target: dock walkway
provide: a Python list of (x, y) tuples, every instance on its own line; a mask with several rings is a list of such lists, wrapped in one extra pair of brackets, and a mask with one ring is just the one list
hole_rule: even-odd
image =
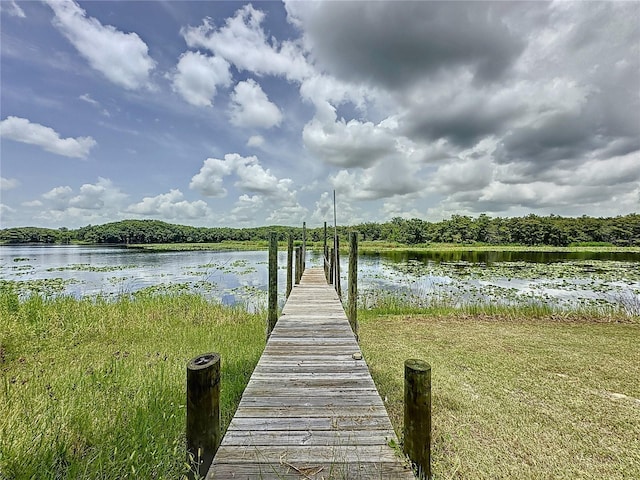
[(337, 294), (331, 285), (327, 285), (322, 268), (310, 268), (305, 271), (300, 284), (295, 286), (271, 335), (205, 479), (414, 479), (412, 472), (389, 445), (396, 437), (384, 406), (375, 386)]

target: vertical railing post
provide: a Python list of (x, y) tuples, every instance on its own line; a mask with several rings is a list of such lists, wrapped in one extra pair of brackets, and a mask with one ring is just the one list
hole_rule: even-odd
[(335, 260), (334, 250), (332, 247), (330, 254), (330, 258), (329, 279), (329, 284), (334, 284), (334, 280), (335, 266), (334, 268)]
[(219, 403), (220, 397), (220, 355), (216, 353), (208, 353), (194, 358), (187, 363), (186, 437), (187, 449), (187, 462), (193, 466), (190, 471), (190, 478), (204, 478), (212, 462), (221, 440)]
[(306, 222), (303, 222), (303, 230), (302, 234), (303, 234), (302, 255), (302, 271), (303, 273), (306, 267)]
[(327, 235), (327, 223), (325, 220), (324, 225), (324, 229), (323, 250), (324, 261), (323, 263), (326, 281), (329, 283), (328, 266), (327, 267), (328, 256)]
[(335, 288), (339, 298), (342, 298), (341, 284), (340, 275), (340, 268), (339, 237), (335, 236), (335, 263), (334, 265), (335, 269), (334, 280)]
[(295, 249), (295, 283), (296, 285), (300, 283), (300, 280), (302, 275), (301, 268), (301, 248), (302, 247), (298, 246)]
[(357, 341), (358, 337), (357, 304), (357, 272), (358, 264), (357, 260), (358, 252), (358, 232), (350, 232), (349, 266), (348, 275), (348, 318)]
[(293, 264), (293, 236), (290, 232), (288, 236), (287, 255), (287, 281), (286, 294), (286, 298), (288, 298), (292, 289), (293, 281), (292, 262)]
[(270, 232), (269, 251), (269, 266), (268, 289), (268, 309), (267, 332), (267, 337), (269, 337), (276, 324), (278, 315), (277, 300), (277, 276), (278, 266), (277, 259), (278, 241), (276, 232)]
[(330, 265), (329, 254), (329, 247), (325, 245), (324, 252), (324, 266), (326, 282), (331, 285)]
[(303, 248), (301, 245), (299, 248), (300, 255), (299, 253), (299, 274), (298, 283), (300, 283), (302, 277), (304, 272), (304, 266), (303, 268), (304, 262), (303, 253)]
[(407, 359), (404, 364), (405, 369), (404, 388), (404, 452), (415, 465), (418, 472), (418, 478), (422, 480), (431, 480), (430, 448), (431, 444), (431, 367), (426, 361), (415, 359)]

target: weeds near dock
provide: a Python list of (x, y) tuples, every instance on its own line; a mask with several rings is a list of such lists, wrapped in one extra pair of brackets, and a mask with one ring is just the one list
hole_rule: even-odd
[(241, 308), (219, 306), (195, 295), (140, 295), (115, 300), (59, 298), (47, 299), (34, 295), (22, 301), (12, 291), (3, 291), (0, 297), (0, 478), (95, 478), (110, 479), (133, 478), (181, 478), (189, 469), (185, 456), (185, 394), (186, 362), (194, 356), (211, 351), (220, 352), (222, 359), (222, 424), (226, 429), (264, 346), (264, 314), (249, 314)]

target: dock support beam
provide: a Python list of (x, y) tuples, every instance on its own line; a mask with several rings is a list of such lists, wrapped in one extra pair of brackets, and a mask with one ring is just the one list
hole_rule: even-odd
[(221, 440), (219, 403), (220, 397), (220, 355), (216, 353), (209, 353), (193, 358), (187, 365), (187, 391), (186, 420), (187, 461), (192, 467), (190, 474), (190, 478), (204, 478), (212, 462)]
[(404, 364), (405, 369), (404, 390), (404, 452), (417, 468), (418, 478), (422, 480), (431, 480), (430, 448), (431, 444), (431, 367), (427, 362), (417, 359), (407, 359)]
[(295, 250), (295, 285), (299, 284), (302, 276), (301, 266), (302, 262), (301, 263), (302, 251), (302, 247), (298, 246)]
[(337, 235), (335, 238), (335, 246), (334, 250), (335, 256), (334, 269), (335, 267), (334, 280), (335, 288), (339, 298), (342, 299), (342, 295), (340, 275), (340, 261), (339, 242), (339, 238)]
[(334, 249), (332, 248), (330, 252), (330, 257), (329, 278), (329, 284), (334, 284), (335, 262)]
[(358, 232), (350, 232), (349, 268), (348, 273), (348, 319), (357, 341), (358, 339), (357, 303), (357, 275), (358, 237)]
[(303, 273), (306, 267), (306, 222), (303, 222), (303, 228), (302, 233), (303, 237), (302, 252), (302, 271)]
[(288, 298), (290, 294), (292, 289), (293, 279), (292, 262), (293, 264), (293, 236), (291, 233), (288, 235), (287, 258), (287, 283), (286, 298)]
[(323, 249), (324, 263), (323, 261), (325, 276), (327, 283), (331, 283), (329, 279), (329, 268), (327, 263), (328, 261), (328, 256), (327, 233), (327, 223), (325, 220), (324, 225), (324, 232)]
[(268, 338), (276, 324), (278, 318), (277, 293), (277, 273), (278, 268), (277, 259), (278, 241), (276, 232), (270, 232), (269, 253), (268, 304), (267, 335)]

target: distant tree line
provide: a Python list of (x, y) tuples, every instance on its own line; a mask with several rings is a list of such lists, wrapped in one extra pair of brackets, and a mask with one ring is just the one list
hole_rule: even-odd
[[(338, 235), (345, 239), (349, 230), (358, 230), (363, 240), (395, 242), (412, 245), (425, 243), (549, 245), (556, 246), (567, 246), (573, 244), (610, 244), (618, 246), (640, 246), (640, 214), (634, 214), (607, 218), (546, 216), (528, 215), (523, 217), (503, 218), (493, 218), (483, 214), (476, 218), (454, 214), (450, 219), (437, 222), (430, 222), (416, 218), (408, 219), (397, 217), (386, 223), (369, 222), (351, 226), (338, 226)], [(291, 232), (296, 240), (302, 240), (302, 227), (273, 226), (252, 228), (198, 227), (171, 224), (154, 220), (126, 220), (100, 225), (90, 225), (74, 230), (64, 228), (52, 229), (33, 227), (11, 228), (0, 230), (0, 243), (61, 243), (80, 242), (94, 244), (202, 243), (218, 243), (224, 241), (254, 241), (267, 240), (270, 232), (277, 231), (279, 240), (286, 240)], [(322, 241), (324, 233), (321, 227), (307, 229), (307, 240), (312, 241)], [(330, 227), (329, 236), (334, 230)]]

